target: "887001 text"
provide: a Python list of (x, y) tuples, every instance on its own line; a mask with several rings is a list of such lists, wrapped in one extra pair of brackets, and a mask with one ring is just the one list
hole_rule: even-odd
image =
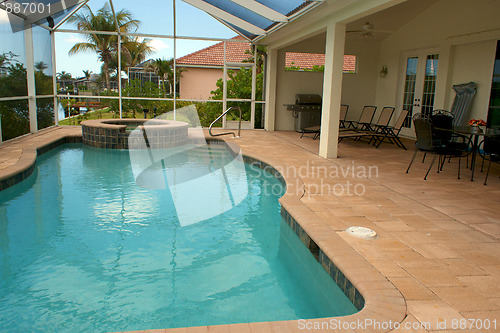
[(25, 15), (39, 13), (51, 12), (51, 3), (47, 4), (30, 2), (14, 3), (9, 2), (5, 4), (5, 9), (8, 13), (17, 14), (21, 14)]

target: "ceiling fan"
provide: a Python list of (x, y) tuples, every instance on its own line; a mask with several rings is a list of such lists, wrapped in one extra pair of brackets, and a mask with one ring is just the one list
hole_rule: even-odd
[(374, 25), (368, 22), (367, 22), (361, 26), (359, 30), (354, 30), (346, 31), (346, 33), (353, 34), (359, 34), (364, 38), (370, 38), (374, 36), (373, 34), (376, 33), (376, 34), (381, 33), (392, 33), (392, 31), (382, 30), (376, 30), (374, 29)]

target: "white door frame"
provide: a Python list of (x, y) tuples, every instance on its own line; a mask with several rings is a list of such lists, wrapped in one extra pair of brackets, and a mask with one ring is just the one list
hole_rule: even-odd
[[(403, 110), (404, 94), (404, 87), (406, 79), (407, 59), (410, 57), (418, 57), (417, 70), (417, 74), (415, 83), (414, 102), (412, 113), (413, 115), (420, 112), (422, 103), (423, 87), (424, 83), (426, 60), (427, 56), (431, 54), (441, 54), (441, 48), (431, 48), (427, 49), (419, 49), (407, 51), (403, 51), (401, 54), (399, 71), (397, 102), (397, 110)], [(411, 128), (403, 127), (401, 131), (401, 135), (414, 138), (415, 133), (412, 125)], [(438, 85), (438, 81), (444, 79), (437, 75), (436, 80), (436, 88)], [(439, 69), (442, 61), (438, 61), (438, 74), (440, 73)], [(397, 120), (397, 117), (393, 118)]]

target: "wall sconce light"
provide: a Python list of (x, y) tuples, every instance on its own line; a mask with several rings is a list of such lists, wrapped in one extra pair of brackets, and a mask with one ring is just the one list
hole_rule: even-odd
[(386, 77), (388, 73), (388, 69), (387, 66), (384, 65), (384, 67), (383, 65), (381, 71), (380, 69), (379, 75), (381, 78), (385, 78)]

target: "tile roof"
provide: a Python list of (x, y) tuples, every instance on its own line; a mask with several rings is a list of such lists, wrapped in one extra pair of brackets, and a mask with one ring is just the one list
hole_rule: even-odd
[[(285, 66), (288, 67), (295, 66), (304, 69), (312, 69), (314, 65), (321, 66), (325, 64), (325, 54), (309, 53), (287, 52), (285, 59)], [(344, 72), (355, 72), (356, 68), (356, 56), (352, 55), (344, 55)]]
[[(176, 61), (177, 65), (219, 66), (223, 66), (224, 49), (223, 42), (221, 42), (179, 58)], [(286, 52), (285, 67), (295, 66), (304, 69), (312, 69), (314, 65), (322, 66), (325, 62), (325, 54), (308, 53)], [(226, 56), (227, 62), (233, 62), (237, 63), (247, 59), (252, 55), (244, 52), (250, 49), (250, 43), (233, 42), (227, 41)], [(356, 68), (356, 57), (352, 55), (344, 55), (344, 71), (354, 72)], [(242, 40), (242, 37), (238, 36), (232, 39)]]
[[(223, 42), (221, 42), (194, 52), (185, 56), (181, 57), (176, 60), (177, 65), (183, 65), (181, 64), (189, 65), (212, 66), (223, 66), (224, 50)], [(252, 56), (244, 52), (250, 49), (250, 43), (232, 42), (228, 41), (226, 49), (226, 62), (241, 62)], [(238, 36), (233, 38), (239, 40), (243, 39), (242, 37)]]

